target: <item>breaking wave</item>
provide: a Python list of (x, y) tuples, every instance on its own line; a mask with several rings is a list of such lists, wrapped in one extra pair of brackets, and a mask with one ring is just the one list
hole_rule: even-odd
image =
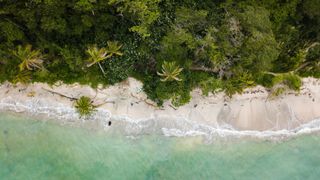
[[(234, 129), (230, 126), (216, 127), (179, 117), (171, 117), (167, 116), (151, 117), (147, 119), (130, 119), (129, 117), (112, 115), (109, 111), (103, 109), (99, 109), (89, 117), (85, 118), (80, 118), (75, 109), (71, 107), (68, 107), (61, 103), (49, 103), (43, 99), (32, 99), (24, 101), (18, 101), (11, 97), (7, 97), (0, 101), (0, 110), (5, 111), (10, 111), (28, 114), (34, 116), (43, 115), (49, 118), (69, 122), (77, 121), (78, 122), (95, 121), (99, 122), (106, 131), (110, 131), (112, 130), (123, 133), (127, 136), (137, 136), (149, 134), (161, 134), (170, 137), (178, 137), (201, 136), (205, 137), (206, 140), (210, 141), (217, 137), (247, 137), (267, 139), (284, 139), (304, 134), (308, 134), (318, 132), (320, 132), (320, 118), (314, 120), (293, 129), (286, 129), (273, 131), (269, 130), (264, 131), (242, 130), (238, 130)], [(108, 121), (113, 121), (113, 128), (108, 128)]]

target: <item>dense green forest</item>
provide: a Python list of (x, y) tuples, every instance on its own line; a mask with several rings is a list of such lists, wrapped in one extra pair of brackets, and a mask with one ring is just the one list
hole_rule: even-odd
[(7, 80), (14, 83), (44, 82), (51, 83), (61, 80), (67, 83), (89, 84), (94, 87), (99, 84), (110, 85), (124, 80), (129, 76), (137, 78), (144, 83), (144, 90), (150, 98), (160, 105), (166, 99), (172, 99), (172, 103), (177, 106), (189, 102), (191, 89), (199, 86), (205, 95), (210, 92), (225, 91), (228, 96), (247, 88), (259, 84), (269, 88), (278, 93), (286, 89), (298, 90), (301, 85), (300, 77), (312, 76), (320, 78), (320, 0), (314, 0), (0, 0), (0, 82)]

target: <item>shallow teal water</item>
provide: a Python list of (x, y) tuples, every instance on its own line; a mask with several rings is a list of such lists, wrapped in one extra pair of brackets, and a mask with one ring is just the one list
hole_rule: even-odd
[(301, 136), (281, 143), (263, 141), (251, 141), (242, 139), (232, 140), (223, 140), (207, 145), (203, 143), (197, 138), (171, 138), (160, 136), (146, 136), (135, 139), (126, 138), (120, 135), (99, 132), (78, 128), (74, 128), (47, 123), (9, 115), (0, 114), (0, 179), (175, 179), (269, 179), (320, 179), (320, 135)]

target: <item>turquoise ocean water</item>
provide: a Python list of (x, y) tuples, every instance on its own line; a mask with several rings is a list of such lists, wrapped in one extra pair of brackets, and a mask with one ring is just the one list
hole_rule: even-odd
[(135, 138), (129, 138), (120, 134), (67, 126), (62, 126), (52, 123), (15, 116), (1, 113), (0, 118), (0, 179), (112, 179), (168, 179), (181, 180), (223, 179), (320, 179), (320, 135), (303, 135), (279, 142), (264, 140), (232, 139), (221, 138), (209, 144), (203, 143), (200, 137), (165, 137), (161, 135), (146, 135)]

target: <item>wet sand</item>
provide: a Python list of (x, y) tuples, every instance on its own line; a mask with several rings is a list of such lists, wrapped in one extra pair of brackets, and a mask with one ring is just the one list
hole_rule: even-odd
[[(237, 94), (230, 98), (221, 93), (203, 96), (200, 89), (193, 90), (191, 94), (192, 98), (190, 102), (183, 106), (176, 108), (171, 105), (170, 101), (166, 101), (162, 107), (157, 107), (155, 103), (148, 99), (142, 88), (142, 83), (130, 77), (129, 79), (121, 83), (105, 88), (100, 87), (94, 90), (90, 87), (77, 84), (69, 85), (58, 83), (52, 86), (41, 83), (35, 83), (27, 86), (19, 84), (15, 86), (7, 82), (0, 85), (0, 109), (7, 111), (13, 111), (21, 113), (30, 111), (37, 106), (34, 115), (41, 110), (40, 114), (45, 114), (56, 107), (57, 112), (64, 116), (60, 119), (77, 119), (78, 117), (73, 107), (74, 102), (73, 98), (78, 98), (81, 96), (88, 96), (94, 100), (94, 104), (99, 105), (100, 117), (105, 115), (105, 125), (107, 125), (110, 118), (117, 119), (129, 119), (135, 122), (144, 121), (148, 119), (175, 119), (186, 119), (190, 122), (194, 123), (198, 123), (212, 127), (234, 130), (274, 131), (286, 129), (287, 130), (292, 130), (320, 117), (320, 81), (312, 78), (307, 78), (303, 79), (303, 86), (299, 92), (288, 92), (276, 98), (271, 98), (269, 92), (264, 88), (260, 86), (245, 90), (243, 94)], [(68, 98), (61, 96), (62, 95), (67, 96)]]

